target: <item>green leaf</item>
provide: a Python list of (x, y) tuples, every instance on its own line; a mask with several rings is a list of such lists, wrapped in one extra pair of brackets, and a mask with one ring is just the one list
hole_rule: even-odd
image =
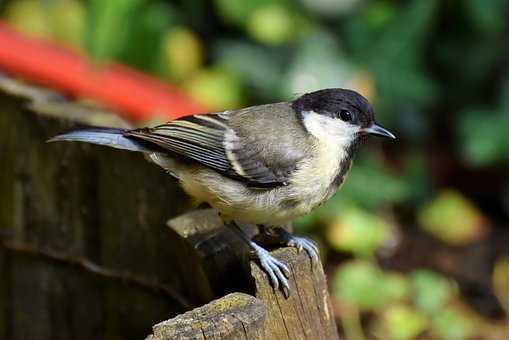
[(277, 4), (284, 4), (288, 3), (288, 0), (250, 0), (246, 1), (232, 0), (215, 0), (215, 3), (217, 10), (222, 18), (228, 23), (234, 24), (238, 26), (244, 26), (246, 25), (251, 14), (259, 8), (266, 5)]
[(163, 57), (164, 38), (169, 28), (176, 20), (177, 14), (173, 8), (166, 4), (158, 3), (151, 3), (146, 6), (135, 16), (130, 19), (131, 23), (128, 40), (118, 52), (118, 56), (121, 61), (131, 65), (139, 69), (154, 73), (162, 71), (161, 65)]
[(368, 261), (354, 260), (340, 266), (336, 272), (334, 278), (334, 292), (336, 296), (341, 302), (355, 306), (362, 310), (374, 310), (382, 307), (386, 305), (388, 301), (388, 297), (384, 288), (384, 274), (378, 267)]
[(408, 183), (395, 174), (391, 174), (383, 165), (382, 160), (365, 153), (361, 155), (360, 159), (354, 164), (347, 177), (339, 195), (346, 201), (352, 201), (361, 206), (372, 209), (384, 205), (402, 202), (408, 198), (410, 194), (410, 183)]
[(509, 160), (509, 149), (507, 146), (509, 143), (509, 112), (504, 112), (498, 113), (490, 111), (469, 111), (461, 114), (459, 134), (463, 156), (467, 162), (476, 167), (491, 165)]
[(425, 330), (427, 323), (426, 317), (419, 311), (407, 305), (395, 305), (390, 307), (384, 311), (381, 328), (384, 330), (385, 335), (388, 339), (397, 340), (409, 340), (414, 339)]
[(502, 30), (504, 28), (505, 14), (509, 8), (507, 6), (507, 2), (503, 0), (465, 0), (464, 4), (468, 12), (468, 18), (470, 18), (475, 28), (486, 34), (492, 34)]
[(284, 66), (287, 63), (285, 53), (280, 49), (242, 41), (230, 39), (232, 40), (221, 40), (216, 43), (213, 48), (213, 58), (220, 65), (226, 66), (239, 74), (254, 97), (262, 102), (273, 102), (282, 100), (284, 95), (281, 82)]
[(165, 32), (163, 40), (162, 59), (162, 69), (164, 74), (174, 80), (182, 80), (191, 76), (203, 66), (204, 56), (202, 43), (196, 34), (187, 28), (182, 26), (176, 26)]
[(303, 38), (296, 47), (294, 58), (289, 66), (287, 73), (282, 83), (285, 88), (285, 93), (288, 98), (293, 98), (297, 95), (324, 88), (343, 87), (348, 87), (347, 85), (355, 75), (357, 70), (355, 66), (345, 56), (340, 50), (337, 39), (327, 31), (320, 30), (312, 33)]
[(455, 245), (464, 245), (479, 239), (486, 231), (486, 222), (484, 217), (477, 207), (473, 203), (456, 191), (452, 190), (444, 190), (433, 200), (422, 207), (418, 213), (419, 224), (423, 229), (444, 242)]
[(415, 296), (414, 296), (416, 304), (420, 310), (426, 313), (432, 314), (440, 310), (448, 301), (452, 297), (453, 291), (450, 283), (444, 278), (433, 272), (426, 270), (419, 270), (412, 273), (411, 278), (413, 285)]
[(384, 289), (385, 293), (390, 301), (393, 302), (401, 301), (405, 300), (409, 297), (411, 290), (409, 279), (403, 274), (398, 273), (394, 272), (390, 272), (385, 274), (384, 281)]
[(372, 256), (376, 250), (386, 242), (389, 236), (390, 227), (382, 218), (352, 206), (343, 210), (334, 223), (328, 226), (327, 235), (327, 241), (331, 243), (332, 247), (337, 250), (349, 252), (363, 256)]
[(477, 335), (479, 335), (479, 330), (476, 326), (472, 318), (452, 308), (444, 308), (436, 311), (436, 312), (432, 317), (432, 323), (431, 328), (433, 334), (441, 339), (448, 340), (454, 340), (471, 339)]
[(300, 28), (298, 24), (298, 17), (288, 7), (276, 4), (270, 4), (258, 8), (250, 14), (247, 25), (247, 30), (251, 36), (260, 42), (273, 45), (278, 45), (292, 40), (297, 34)]
[(129, 33), (133, 26), (133, 17), (138, 14), (139, 9), (146, 0), (89, 0), (87, 3), (87, 23), (85, 33), (85, 45), (90, 56), (98, 60), (111, 59), (119, 55), (127, 42)]
[(208, 69), (204, 69), (195, 74), (190, 80), (184, 84), (186, 88), (195, 99), (213, 110), (219, 110), (234, 109), (242, 106), (243, 95), (241, 79), (236, 73), (225, 67), (213, 67)]

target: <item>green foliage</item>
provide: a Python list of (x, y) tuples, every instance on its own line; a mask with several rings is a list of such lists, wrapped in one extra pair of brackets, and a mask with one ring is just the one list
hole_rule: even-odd
[(372, 209), (387, 204), (401, 203), (409, 197), (412, 191), (408, 183), (384, 167), (381, 158), (372, 157), (364, 157), (354, 164), (353, 168), (341, 190), (342, 196), (346, 200), (355, 202), (360, 205)]
[(394, 305), (384, 311), (381, 325), (383, 332), (388, 339), (397, 340), (408, 340), (415, 339), (418, 335), (424, 331), (427, 325), (427, 321), (424, 315), (414, 308), (407, 305)]
[(215, 0), (216, 7), (219, 13), (224, 19), (226, 22), (240, 26), (244, 27), (249, 20), (250, 16), (258, 9), (264, 6), (274, 4), (284, 4), (288, 0), (254, 0), (248, 1), (226, 0)]
[(110, 59), (119, 56), (129, 37), (129, 29), (131, 25), (131, 21), (145, 0), (113, 0), (109, 1), (95, 0), (90, 0), (88, 3), (86, 32), (85, 33), (85, 42), (87, 50), (90, 56), (96, 59)]
[(363, 210), (350, 206), (342, 210), (336, 221), (328, 227), (327, 238), (333, 248), (342, 251), (349, 252), (361, 256), (372, 256), (378, 248), (379, 248), (389, 239), (390, 226), (380, 217)]
[(272, 44), (281, 44), (291, 40), (299, 29), (295, 14), (287, 7), (276, 4), (271, 4), (256, 9), (256, 10), (251, 13), (247, 27), (248, 32), (257, 40), (263, 43)]
[(436, 198), (429, 203), (423, 206), (419, 212), (418, 219), (422, 228), (436, 237), (445, 242), (456, 245), (467, 244), (478, 239), (483, 235), (485, 223), (484, 217), (475, 206), (458, 192), (450, 190), (444, 191)]
[(413, 284), (415, 302), (419, 309), (428, 314), (432, 314), (442, 309), (447, 302), (452, 296), (453, 290), (449, 282), (444, 278), (433, 272), (425, 270), (418, 270), (411, 275), (412, 284)]
[(354, 306), (362, 310), (378, 310), (383, 308), (389, 304), (406, 298), (409, 292), (409, 285), (407, 280), (404, 276), (397, 274), (384, 272), (377, 266), (370, 261), (362, 260), (355, 260), (344, 264), (336, 271), (334, 278), (334, 292), (339, 301), (345, 304)]
[(472, 111), (464, 112), (459, 132), (462, 145), (462, 154), (469, 164), (476, 167), (496, 164), (496, 163), (509, 160), (509, 150), (507, 146), (509, 142), (509, 112), (496, 112), (476, 110)]
[(186, 87), (190, 94), (208, 106), (213, 109), (235, 108), (242, 106), (242, 90), (241, 81), (235, 73), (226, 68), (217, 67), (201, 71), (194, 76), (186, 85)]
[(445, 309), (435, 311), (437, 312), (432, 317), (432, 321), (431, 328), (434, 335), (441, 339), (448, 340), (470, 339), (476, 334), (471, 318), (458, 312), (454, 309), (450, 308)]
[(7, 9), (5, 13), (6, 19), (15, 27), (25, 32), (39, 37), (46, 38), (55, 39), (73, 48), (80, 49), (83, 47), (82, 38), (84, 27), (84, 21), (85, 9), (81, 2), (77, 0), (56, 0), (50, 1), (28, 0), (21, 0), (12, 3)]

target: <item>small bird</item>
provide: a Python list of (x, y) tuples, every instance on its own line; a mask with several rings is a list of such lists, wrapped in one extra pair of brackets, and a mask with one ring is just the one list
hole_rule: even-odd
[(255, 242), (240, 228), (240, 224), (254, 224), (260, 226), (260, 232), (275, 239), (283, 245), (296, 247), (300, 252), (303, 248), (314, 261), (318, 261), (318, 249), (312, 241), (290, 234), (284, 227), (294, 219), (308, 213), (332, 197), (341, 185), (351, 165), (353, 155), (360, 144), (371, 134), (395, 139), (392, 133), (375, 123), (373, 111), (368, 101), (355, 91), (337, 88), (321, 90), (305, 94), (295, 100), (220, 112), (187, 116), (155, 127), (132, 129), (123, 129), (92, 127), (72, 129), (54, 137), (48, 141), (76, 141), (104, 145), (115, 148), (145, 153), (148, 158), (177, 178), (185, 191), (199, 201), (206, 202), (216, 209), (225, 223), (233, 228), (248, 244), (269, 277), (274, 289), (282, 288), (287, 296), (290, 291), (288, 282), (289, 272), (288, 267)]

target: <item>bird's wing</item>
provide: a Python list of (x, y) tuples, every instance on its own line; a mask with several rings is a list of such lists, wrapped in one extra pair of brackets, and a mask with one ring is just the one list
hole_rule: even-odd
[[(262, 110), (250, 108), (238, 111), (229, 111), (218, 113), (187, 116), (153, 128), (136, 129), (125, 132), (125, 136), (144, 140), (153, 143), (166, 150), (197, 162), (224, 175), (244, 182), (248, 185), (254, 187), (274, 187), (286, 184), (290, 175), (297, 163), (304, 155), (299, 149), (300, 143), (297, 147), (289, 148), (288, 140), (271, 135), (271, 127), (256, 129), (249, 128), (248, 124), (258, 124), (262, 121), (267, 124), (266, 120), (259, 119), (265, 114), (272, 113)], [(239, 119), (242, 115), (247, 115), (247, 120)]]

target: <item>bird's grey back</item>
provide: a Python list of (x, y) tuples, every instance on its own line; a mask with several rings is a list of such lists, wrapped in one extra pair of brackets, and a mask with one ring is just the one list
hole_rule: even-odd
[(252, 166), (269, 168), (278, 178), (286, 179), (289, 173), (293, 171), (300, 160), (304, 158), (310, 151), (310, 138), (288, 101), (274, 104), (256, 106), (232, 112), (228, 124), (242, 141), (242, 153), (245, 163), (250, 162), (254, 164), (243, 164), (245, 167)]

